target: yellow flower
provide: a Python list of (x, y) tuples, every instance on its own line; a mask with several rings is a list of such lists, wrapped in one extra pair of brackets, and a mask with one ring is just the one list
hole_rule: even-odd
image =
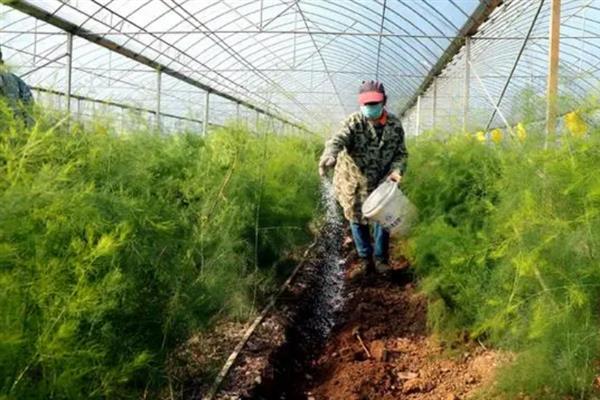
[(483, 142), (487, 141), (486, 140), (486, 137), (484, 132), (482, 131), (478, 131), (477, 133), (476, 131), (475, 137), (478, 141)]
[(571, 112), (565, 115), (565, 123), (572, 136), (577, 137), (581, 137), (585, 135), (587, 131), (587, 126), (584, 120), (575, 112)]
[(527, 132), (523, 124), (522, 123), (518, 123), (516, 127), (517, 136), (520, 142), (524, 142), (527, 136)]
[(501, 130), (499, 129), (494, 129), (491, 133), (491, 139), (494, 143), (498, 143), (502, 141), (503, 137), (503, 134)]

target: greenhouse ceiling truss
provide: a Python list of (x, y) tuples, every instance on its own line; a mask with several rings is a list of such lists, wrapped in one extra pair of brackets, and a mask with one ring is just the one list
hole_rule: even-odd
[[(599, 34), (600, 0), (418, 0), (345, 0), (338, 2), (318, 0), (227, 0), (198, 2), (187, 0), (141, 0), (137, 3), (120, 0), (55, 0), (33, 1), (17, 0), (7, 3), (10, 7), (49, 25), (38, 30), (38, 23), (18, 30), (22, 20), (15, 16), (2, 27), (2, 34), (10, 38), (2, 46), (22, 55), (34, 68), (23, 74), (35, 76), (34, 85), (42, 92), (67, 96), (66, 109), (71, 107), (70, 97), (151, 113), (177, 119), (185, 114), (181, 106), (196, 110), (202, 105), (202, 116), (184, 117), (188, 121), (202, 124), (222, 114), (210, 111), (212, 107), (231, 110), (231, 106), (209, 102), (213, 95), (236, 106), (235, 117), (251, 112), (296, 129), (314, 131), (340, 120), (356, 108), (355, 91), (361, 79), (381, 79), (385, 83), (393, 111), (397, 111), (412, 134), (457, 120), (464, 131), (477, 126), (508, 125), (520, 116), (510, 115), (509, 108), (527, 87), (548, 93), (550, 118), (559, 112), (554, 102), (560, 84), (575, 95), (589, 94), (599, 80)], [(80, 44), (76, 52), (89, 58), (73, 67), (73, 37), (135, 62), (111, 61), (111, 56)], [(94, 87), (104, 98), (84, 94), (83, 84), (72, 86), (72, 71), (92, 82), (109, 82)], [(65, 90), (49, 87), (43, 83), (54, 74), (39, 71), (64, 69), (66, 77), (54, 78)], [(56, 55), (62, 45), (51, 38), (66, 35), (66, 53)], [(564, 46), (559, 49), (558, 22), (562, 22)], [(16, 46), (28, 34), (33, 36), (33, 43)], [(122, 100), (105, 97), (117, 90)], [(559, 69), (567, 78), (559, 82)], [(422, 117), (430, 109), (430, 122)], [(126, 91), (138, 91), (136, 99)]]

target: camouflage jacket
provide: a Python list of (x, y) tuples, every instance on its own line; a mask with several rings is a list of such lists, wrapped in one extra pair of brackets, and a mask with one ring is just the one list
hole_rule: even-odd
[(366, 223), (361, 212), (362, 204), (368, 195), (393, 171), (404, 174), (408, 155), (405, 145), (403, 128), (400, 121), (395, 115), (388, 113), (387, 121), (379, 138), (374, 127), (359, 111), (349, 116), (344, 122), (340, 130), (327, 141), (322, 157), (333, 157), (337, 160), (333, 180), (337, 199), (344, 210), (345, 217), (352, 222)]

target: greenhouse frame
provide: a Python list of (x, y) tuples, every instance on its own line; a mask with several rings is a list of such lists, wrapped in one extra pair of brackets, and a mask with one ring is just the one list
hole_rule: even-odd
[(236, 399), (377, 400), (393, 399), (586, 400), (600, 397), (600, 0), (0, 0), (0, 400), (159, 399), (231, 400)]
[[(205, 120), (218, 125), (237, 117), (256, 124), (261, 118), (291, 130), (320, 131), (323, 127), (334, 126), (356, 107), (355, 92), (363, 79), (379, 79), (386, 85), (392, 110), (402, 116), (409, 135), (433, 128), (462, 126), (467, 129), (511, 126), (521, 117), (510, 110), (514, 101), (527, 87), (537, 93), (546, 93), (549, 75), (558, 92), (579, 100), (598, 87), (600, 76), (599, 36), (600, 6), (597, 0), (530, 1), (526, 0), (454, 0), (442, 1), (351, 0), (336, 2), (313, 0), (140, 1), (42, 0), (34, 1), (9, 1), (0, 7), (1, 42), (7, 63), (33, 87), (42, 101), (83, 116), (92, 114), (96, 105), (140, 112), (155, 124), (171, 127), (187, 124), (202, 126)], [(579, 106), (576, 99), (560, 104), (560, 114)], [(549, 66), (550, 49), (554, 49), (556, 66)]]

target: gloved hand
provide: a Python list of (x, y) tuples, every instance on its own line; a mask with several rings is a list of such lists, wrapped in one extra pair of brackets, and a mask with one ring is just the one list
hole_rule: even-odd
[(328, 156), (321, 159), (319, 163), (319, 173), (321, 177), (324, 177), (326, 173), (326, 169), (328, 169), (334, 167), (336, 163), (336, 159), (332, 156)]
[(396, 183), (400, 183), (400, 182), (402, 179), (402, 175), (395, 171), (392, 171), (388, 176), (388, 180), (389, 180)]

